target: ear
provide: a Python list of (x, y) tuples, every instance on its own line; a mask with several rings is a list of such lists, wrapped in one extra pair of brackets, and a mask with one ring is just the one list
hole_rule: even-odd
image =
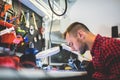
[(85, 32), (81, 30), (79, 30), (77, 31), (77, 35), (82, 41), (85, 37)]

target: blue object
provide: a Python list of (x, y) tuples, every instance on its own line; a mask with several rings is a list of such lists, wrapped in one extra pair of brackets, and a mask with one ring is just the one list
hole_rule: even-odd
[(40, 51), (34, 48), (29, 48), (25, 50), (25, 54), (28, 54), (33, 53), (31, 54), (36, 54)]
[(25, 43), (29, 42), (29, 40), (27, 36), (24, 37), (24, 42), (27, 42)]
[(43, 64), (42, 65), (42, 60), (40, 59), (36, 59), (36, 66), (40, 68), (42, 68)]

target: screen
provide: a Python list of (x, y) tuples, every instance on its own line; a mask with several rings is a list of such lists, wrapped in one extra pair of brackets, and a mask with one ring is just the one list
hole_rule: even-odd
[[(75, 59), (79, 58), (78, 57), (77, 55), (71, 52), (64, 49), (61, 49), (63, 50), (59, 50), (61, 51), (56, 54), (49, 57), (49, 61), (50, 65), (60, 65), (68, 63), (68, 61), (70, 58)], [(52, 47), (57, 46), (59, 45), (56, 44), (52, 44)]]

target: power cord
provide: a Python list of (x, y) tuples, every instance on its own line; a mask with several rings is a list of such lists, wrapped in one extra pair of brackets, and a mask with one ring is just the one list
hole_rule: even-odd
[(50, 0), (48, 0), (48, 3), (51, 10), (54, 14), (58, 16), (62, 16), (66, 13), (67, 9), (67, 0), (65, 0), (65, 9), (63, 13), (59, 14), (54, 11), (51, 5)]

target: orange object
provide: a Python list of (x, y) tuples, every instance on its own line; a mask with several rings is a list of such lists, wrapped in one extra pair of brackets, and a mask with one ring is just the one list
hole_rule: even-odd
[(4, 57), (0, 57), (0, 65), (1, 67), (5, 67), (17, 69), (15, 63), (11, 57), (7, 56), (2, 56)]
[(9, 23), (2, 20), (0, 20), (0, 25), (5, 27), (10, 28), (14, 26), (14, 25)]
[(1, 42), (3, 43), (12, 44), (14, 39), (16, 38), (16, 34), (14, 33), (8, 33), (1, 36)]
[(11, 57), (15, 63), (16, 68), (19, 69), (20, 69), (20, 64), (19, 66), (20, 62), (20, 58), (17, 56), (11, 56)]
[[(16, 38), (16, 33), (14, 32), (10, 32), (12, 33), (7, 33), (1, 36), (1, 43), (3, 43), (12, 44), (14, 39)], [(3, 28), (4, 27), (10, 28), (14, 26), (14, 25), (9, 23), (2, 20), (0, 20), (0, 24)]]
[(0, 13), (2, 14), (0, 16), (3, 17), (4, 17), (6, 12), (11, 8), (12, 8), (12, 5), (8, 4), (5, 4), (4, 7), (4, 11)]

